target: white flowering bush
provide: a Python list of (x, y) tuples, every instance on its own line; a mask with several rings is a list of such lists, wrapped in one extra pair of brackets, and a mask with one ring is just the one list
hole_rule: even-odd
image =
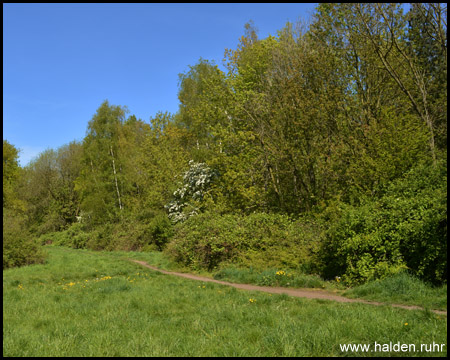
[(165, 207), (168, 209), (169, 217), (173, 223), (181, 222), (194, 215), (198, 214), (200, 210), (200, 206), (204, 199), (205, 194), (207, 193), (213, 180), (216, 175), (216, 172), (208, 167), (205, 163), (198, 163), (191, 160), (189, 162), (190, 168), (183, 174), (183, 185), (174, 192), (174, 199)]

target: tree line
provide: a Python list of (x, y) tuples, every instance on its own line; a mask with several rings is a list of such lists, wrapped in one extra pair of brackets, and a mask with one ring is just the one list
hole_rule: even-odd
[[(258, 213), (285, 215), (295, 220), (306, 216), (321, 220), (326, 229), (316, 260), (329, 263), (320, 270), (328, 276), (346, 273), (349, 279), (383, 266), (390, 268), (407, 266), (430, 279), (446, 280), (446, 257), (441, 254), (446, 233), (446, 182), (447, 128), (447, 12), (445, 4), (413, 3), (407, 12), (399, 3), (318, 4), (310, 23), (289, 23), (275, 35), (259, 40), (255, 24), (248, 23), (236, 49), (226, 49), (224, 57), (225, 72), (211, 61), (201, 59), (179, 77), (179, 111), (174, 114), (159, 112), (147, 122), (130, 115), (127, 108), (103, 102), (90, 120), (83, 140), (45, 151), (23, 168), (19, 167), (17, 148), (3, 140), (3, 190), (4, 226), (21, 219), (16, 231), (27, 232), (33, 237), (66, 230), (75, 224), (83, 224), (83, 231), (91, 231), (107, 225), (119, 229), (131, 229), (133, 224), (149, 223), (150, 238), (169, 239), (173, 234), (173, 228), (202, 213), (213, 213), (220, 217), (229, 214), (243, 217)], [(420, 194), (427, 205), (417, 203), (417, 221), (410, 232), (389, 227), (396, 235), (379, 234), (386, 221), (396, 221), (393, 217), (381, 215), (380, 210), (409, 189), (414, 189), (404, 207)], [(431, 242), (417, 248), (432, 247), (427, 264), (408, 259), (406, 244), (420, 234)], [(352, 250), (356, 257), (351, 259), (348, 240), (362, 235)], [(365, 212), (376, 224), (364, 224), (357, 214)], [(411, 221), (396, 213), (404, 210), (390, 208), (398, 221)], [(430, 264), (440, 261), (439, 270)], [(434, 208), (430, 214), (419, 211)], [(11, 234), (5, 237), (13, 239), (19, 236)], [(99, 242), (98, 249), (107, 246)], [(433, 258), (432, 251), (440, 253)]]

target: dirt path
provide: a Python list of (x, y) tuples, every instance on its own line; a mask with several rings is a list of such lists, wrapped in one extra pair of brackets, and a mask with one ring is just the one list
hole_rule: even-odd
[[(361, 303), (373, 305), (389, 305), (395, 307), (411, 310), (423, 310), (422, 307), (411, 305), (389, 304), (372, 301), (368, 301), (361, 299), (352, 299), (330, 293), (327, 291), (319, 289), (297, 289), (278, 287), (269, 287), (246, 284), (232, 283), (186, 273), (171, 272), (160, 269), (150, 265), (143, 261), (128, 259), (131, 261), (164, 274), (182, 277), (189, 279), (207, 282), (211, 282), (234, 287), (239, 289), (257, 291), (261, 291), (270, 293), (285, 294), (292, 296), (305, 298), (330, 300), (347, 303)], [(447, 315), (447, 311), (437, 310), (430, 310), (441, 315)]]

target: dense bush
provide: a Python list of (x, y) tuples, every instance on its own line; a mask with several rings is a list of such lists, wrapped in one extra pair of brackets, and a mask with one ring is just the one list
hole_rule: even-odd
[(79, 223), (74, 223), (67, 229), (62, 231), (49, 233), (39, 236), (39, 242), (43, 245), (51, 245), (65, 246), (77, 249), (86, 248), (87, 243), (90, 237), (89, 233), (85, 231), (84, 225)]
[(107, 248), (108, 244), (110, 244), (114, 225), (109, 223), (101, 226), (97, 226), (89, 232), (89, 238), (86, 245), (87, 249), (98, 250), (103, 250)]
[(4, 208), (3, 217), (3, 269), (11, 267), (21, 266), (36, 263), (40, 263), (44, 262), (46, 256), (37, 242), (32, 239), (30, 234), (25, 225), (25, 219), (18, 214), (11, 214), (11, 211)]
[(173, 226), (166, 214), (158, 214), (151, 218), (150, 222), (143, 228), (143, 235), (146, 240), (144, 244), (156, 247), (156, 249), (160, 251), (164, 249), (169, 241), (173, 235)]
[(447, 278), (447, 185), (446, 167), (444, 165), (432, 166), (420, 165), (381, 190), (381, 196), (377, 199), (367, 199), (362, 205), (357, 207), (341, 204), (334, 209), (339, 213), (329, 227), (320, 253), (323, 277), (330, 278), (341, 275), (348, 284), (356, 284), (394, 274), (407, 267), (415, 275), (432, 283), (444, 283)]
[(171, 237), (173, 232), (173, 226), (166, 214), (161, 212), (151, 213), (146, 219), (124, 219), (122, 222), (114, 224), (107, 224), (103, 226), (99, 226), (89, 233), (89, 239), (86, 244), (86, 247), (95, 250), (121, 250), (125, 251), (148, 250), (155, 250), (159, 251), (163, 250)]
[(175, 260), (196, 269), (201, 268), (211, 270), (222, 264), (231, 263), (246, 267), (252, 266), (256, 268), (278, 267), (293, 268), (306, 268), (311, 269), (311, 256), (317, 249), (321, 234), (320, 228), (314, 223), (305, 220), (291, 221), (287, 215), (256, 213), (246, 216), (233, 214), (219, 215), (209, 212), (189, 218), (185, 223), (177, 224), (175, 231), (175, 235), (167, 247), (167, 252), (173, 256)]
[(385, 218), (391, 220), (386, 227), (399, 238), (400, 250), (406, 264), (416, 276), (434, 284), (446, 282), (447, 276), (447, 168), (442, 164), (436, 167), (420, 166), (409, 173), (406, 178), (395, 181), (387, 190), (381, 202)]

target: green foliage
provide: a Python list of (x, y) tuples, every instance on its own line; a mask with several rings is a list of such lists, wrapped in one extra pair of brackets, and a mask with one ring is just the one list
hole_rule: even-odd
[(341, 204), (340, 213), (331, 224), (327, 232), (326, 240), (322, 245), (320, 254), (323, 266), (322, 273), (327, 278), (343, 275), (343, 279), (349, 284), (355, 284), (392, 275), (407, 267), (412, 273), (427, 281), (434, 283), (446, 282), (447, 276), (447, 208), (446, 203), (447, 187), (446, 166), (441, 164), (436, 167), (428, 165), (420, 165), (410, 171), (402, 178), (396, 180), (386, 187), (380, 199), (368, 199), (358, 207)]
[(153, 250), (162, 251), (173, 234), (173, 228), (172, 224), (165, 213), (157, 212), (153, 216), (142, 221), (130, 220), (116, 224), (112, 227), (103, 227), (104, 234), (98, 234), (98, 239), (107, 239), (107, 244), (103, 247), (107, 250), (124, 250), (129, 251), (140, 250), (144, 251)]
[(80, 223), (74, 223), (67, 229), (62, 231), (49, 233), (39, 236), (39, 242), (43, 245), (48, 245), (63, 246), (70, 247), (76, 249), (86, 249), (88, 240), (90, 238), (90, 234), (86, 230), (84, 225)]
[[(411, 3), (411, 9), (407, 15), (409, 23), (408, 35), (406, 42), (408, 47), (409, 53), (414, 54), (414, 57), (424, 74), (428, 86), (426, 97), (429, 106), (429, 110), (434, 121), (434, 132), (437, 146), (442, 149), (447, 149), (447, 35), (447, 29), (446, 25), (447, 9), (444, 4), (438, 3)], [(416, 94), (417, 98), (423, 94)]]
[(7, 140), (3, 140), (3, 199), (3, 208), (16, 208), (18, 207), (23, 209), (23, 205), (20, 201), (16, 193), (17, 185), (21, 172), (18, 162), (18, 156), (19, 152), (14, 145), (10, 144)]
[(66, 229), (69, 226), (76, 221), (76, 217), (79, 213), (79, 209), (80, 203), (79, 198), (75, 191), (75, 179), (79, 176), (80, 172), (81, 144), (76, 142), (72, 142), (55, 150), (48, 149), (41, 153), (34, 159), (23, 170), (23, 179), (18, 185), (21, 198), (26, 202), (30, 230), (37, 235)]
[(112, 105), (105, 101), (97, 110), (97, 112), (89, 122), (87, 134), (83, 141), (83, 153), (81, 161), (82, 165), (80, 175), (77, 179), (75, 188), (79, 193), (82, 199), (82, 210), (90, 216), (90, 222), (93, 224), (99, 224), (108, 221), (115, 221), (125, 205), (122, 202), (121, 193), (123, 192), (120, 185), (123, 180), (123, 175), (120, 171), (121, 167), (120, 154), (118, 154), (119, 133), (122, 125), (125, 120), (125, 114), (128, 109)]
[(234, 263), (243, 266), (253, 266), (257, 268), (278, 267), (297, 268), (310, 265), (311, 257), (316, 250), (320, 241), (321, 231), (317, 224), (302, 220), (294, 222), (284, 215), (256, 213), (245, 216), (234, 215), (230, 214), (222, 216), (209, 212), (191, 218), (175, 227), (175, 235), (168, 245), (167, 250), (176, 260), (195, 269), (206, 269), (211, 270), (217, 267), (222, 263)]
[(108, 251), (115, 250), (129, 251), (140, 250), (163, 250), (173, 233), (173, 227), (166, 214), (159, 212), (153, 214), (144, 220), (125, 219), (121, 222), (113, 224), (106, 224), (102, 226), (96, 226), (94, 230), (81, 223), (76, 223), (70, 226), (67, 230), (45, 234), (38, 239), (41, 244), (49, 244), (69, 247), (77, 249), (108, 250)]
[(34, 241), (26, 226), (26, 219), (18, 213), (13, 214), (11, 211), (4, 208), (3, 215), (3, 269), (12, 267), (16, 267), (38, 263), (42, 263), (45, 261), (46, 255), (42, 250), (38, 243)]
[(41, 263), (45, 261), (46, 254), (41, 249), (38, 243), (32, 239), (28, 226), (28, 219), (26, 214), (27, 208), (27, 203), (21, 199), (19, 189), (20, 182), (23, 181), (23, 172), (18, 163), (18, 150), (4, 139), (3, 144), (3, 269), (11, 267), (15, 267), (37, 263)]
[(149, 245), (155, 245), (156, 249), (160, 251), (164, 249), (170, 240), (173, 235), (173, 226), (166, 214), (161, 213), (154, 216), (150, 221), (143, 231), (144, 235), (147, 239), (146, 244)]
[(412, 271), (418, 277), (435, 284), (446, 282), (447, 278), (447, 170), (446, 163), (441, 162), (434, 166), (421, 165), (412, 170), (402, 179), (397, 179), (389, 186), (380, 202), (384, 209), (384, 217), (390, 220), (385, 231), (389, 229), (391, 233), (395, 233), (400, 243), (400, 247), (405, 263)]
[[(319, 272), (328, 279), (339, 275), (350, 285), (394, 275), (406, 267), (416, 276), (433, 283), (444, 283), (447, 277), (446, 145), (447, 133), (447, 66), (446, 9), (440, 4), (413, 4), (406, 15), (399, 3), (321, 3), (310, 24), (289, 23), (275, 35), (259, 40), (254, 24), (248, 23), (236, 49), (227, 49), (225, 55), (227, 74), (212, 62), (202, 59), (179, 77), (179, 111), (174, 114), (159, 112), (147, 123), (133, 115), (126, 118), (127, 108), (103, 102), (90, 121), (82, 143), (73, 142), (58, 149), (44, 151), (24, 169), (18, 167), (16, 147), (3, 140), (3, 207), (11, 211), (6, 219), (8, 224), (13, 217), (42, 242), (101, 250), (166, 250), (182, 263), (196, 269), (212, 269), (228, 265), (259, 268), (297, 269), (307, 273)], [(274, 280), (266, 273), (268, 284)], [(430, 161), (434, 166), (419, 165)], [(318, 221), (308, 221), (314, 215)]]
[(186, 142), (189, 141), (186, 129), (180, 128), (174, 125), (173, 116), (168, 113), (157, 113), (155, 117), (150, 119), (150, 125), (141, 121), (127, 121), (124, 125), (120, 134), (119, 139), (121, 162), (121, 170), (124, 177), (122, 183), (123, 189), (122, 194), (126, 213), (126, 217), (139, 218), (144, 221), (154, 215), (146, 213), (162, 211), (164, 207), (173, 197), (173, 193), (177, 187), (176, 178), (184, 171), (190, 153), (186, 148)]

